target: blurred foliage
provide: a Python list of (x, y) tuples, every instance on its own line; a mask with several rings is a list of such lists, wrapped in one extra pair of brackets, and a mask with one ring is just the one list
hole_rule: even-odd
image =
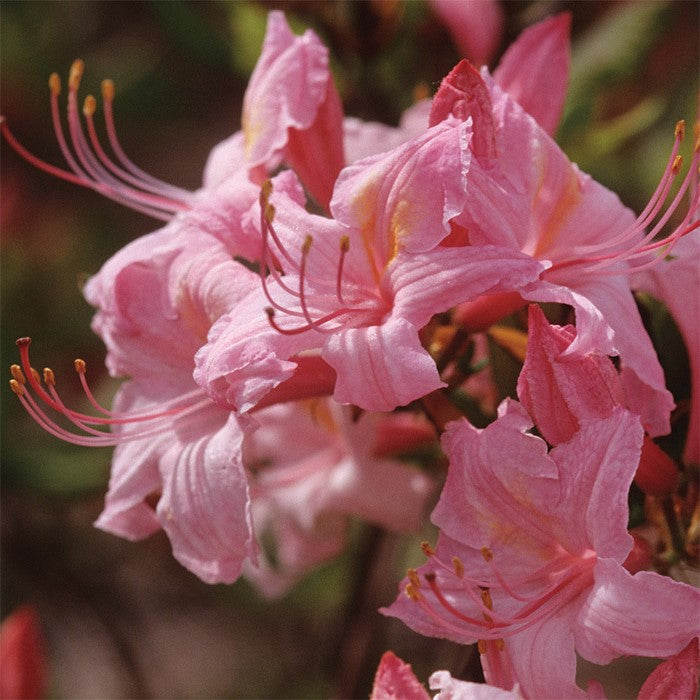
[[(38, 604), (51, 648), (54, 697), (319, 697), (338, 689), (339, 659), (349, 659), (348, 639), (366, 640), (349, 686), (365, 697), (380, 653), (390, 646), (411, 662), (422, 679), (438, 666), (464, 672), (471, 660), (463, 648), (410, 634), (400, 623), (378, 616), (376, 608), (391, 601), (402, 570), (419, 555), (418, 538), (399, 542), (362, 525), (353, 530), (346, 555), (317, 571), (281, 601), (266, 603), (244, 582), (231, 587), (206, 587), (172, 561), (166, 539), (161, 534), (144, 543), (127, 543), (93, 529), (109, 474), (110, 450), (89, 450), (61, 444), (37, 428), (5, 389), (2, 416), (2, 615), (23, 600)], [(242, 94), (259, 52), (267, 9), (284, 8), (296, 32), (311, 26), (329, 46), (334, 73), (348, 114), (395, 124), (420, 87), (433, 91), (458, 58), (447, 32), (423, 2), (372, 1), (352, 2), (90, 2), (66, 0), (62, 2), (1, 2), (0, 56), (3, 113), (22, 144), (51, 163), (62, 163), (52, 132), (46, 78), (55, 70), (65, 76), (74, 57), (86, 60), (85, 91), (97, 90), (102, 77), (112, 77), (117, 85), (116, 120), (125, 150), (149, 172), (181, 186), (197, 188), (209, 149), (238, 128)], [(509, 2), (504, 3), (506, 23), (502, 50), (527, 25), (555, 11), (572, 11), (574, 45), (571, 86), (558, 141), (571, 158), (640, 211), (663, 170), (677, 118), (692, 121), (697, 112), (698, 15), (696, 2)], [(78, 404), (81, 393), (71, 365), (75, 355), (87, 360), (92, 384), (107, 403), (118, 384), (104, 374), (102, 343), (88, 330), (92, 311), (80, 296), (80, 284), (116, 250), (158, 224), (87, 191), (52, 179), (23, 162), (3, 144), (1, 192), (2, 274), (2, 355), (6, 365), (16, 361), (15, 337), (32, 335), (35, 364), (53, 366), (66, 403)], [(687, 393), (687, 358), (663, 308), (645, 299), (646, 315), (673, 390), (680, 399)], [(512, 395), (519, 365), (492, 342), (501, 395)], [(384, 584), (370, 588), (382, 572)]]

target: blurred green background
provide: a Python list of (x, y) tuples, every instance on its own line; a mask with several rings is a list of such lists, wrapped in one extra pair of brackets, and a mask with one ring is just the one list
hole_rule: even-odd
[[(128, 543), (93, 529), (108, 481), (110, 450), (86, 450), (57, 442), (27, 418), (8, 388), (2, 393), (2, 617), (22, 602), (33, 602), (40, 611), (51, 669), (50, 696), (64, 698), (316, 697), (337, 694), (367, 696), (381, 651), (391, 647), (412, 664), (422, 680), (439, 667), (468, 673), (471, 654), (458, 646), (422, 638), (376, 613), (377, 606), (390, 603), (408, 560), (421, 561), (417, 544), (357, 525), (344, 558), (319, 570), (282, 600), (266, 604), (242, 581), (233, 586), (205, 586), (171, 559), (167, 540), (162, 534), (140, 543)], [(0, 31), (1, 109), (16, 136), (28, 149), (49, 162), (63, 165), (50, 120), (47, 78), (55, 70), (66, 80), (71, 61), (79, 56), (87, 64), (81, 94), (98, 93), (101, 79), (111, 77), (116, 83), (115, 119), (125, 151), (144, 169), (165, 180), (194, 190), (211, 147), (238, 128), (242, 95), (262, 42), (267, 9), (284, 8), (295, 30), (313, 27), (331, 49), (334, 74), (348, 114), (395, 124), (420, 85), (432, 92), (460, 57), (447, 32), (425, 2), (81, 2), (2, 2)], [(574, 48), (571, 88), (558, 139), (569, 156), (639, 212), (656, 186), (671, 145), (675, 120), (696, 118), (698, 87), (698, 2), (636, 2), (506, 2), (501, 52), (526, 25), (558, 10), (572, 11)], [(104, 375), (102, 342), (88, 330), (92, 312), (80, 294), (81, 283), (124, 243), (159, 227), (155, 221), (31, 168), (3, 143), (0, 218), (2, 241), (2, 357), (6, 367), (17, 359), (14, 338), (31, 334), (34, 365), (54, 368), (67, 404), (80, 400), (71, 360), (78, 355), (87, 361), (92, 384), (108, 399), (118, 385)], [(678, 338), (666, 326), (657, 339), (676, 398), (687, 396), (687, 363)]]

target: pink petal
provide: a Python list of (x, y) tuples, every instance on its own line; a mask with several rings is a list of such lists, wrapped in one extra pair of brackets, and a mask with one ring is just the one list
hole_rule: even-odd
[(700, 655), (698, 649), (698, 639), (696, 636), (682, 651), (663, 662), (651, 673), (643, 685), (638, 696), (638, 700), (663, 700), (667, 698), (675, 698), (679, 700), (693, 700), (696, 696), (698, 685), (698, 666), (700, 662)]
[[(522, 567), (529, 572), (541, 561), (551, 557), (551, 511), (560, 498), (557, 467), (547, 454), (547, 446), (544, 441), (523, 431), (517, 416), (512, 421), (500, 419), (479, 432), (464, 420), (449, 423), (442, 439), (443, 449), (451, 460), (445, 486), (431, 519), (448, 536), (479, 551), (482, 546), (490, 546), (499, 565), (515, 571)], [(465, 507), (465, 494), (469, 494), (469, 508)]]
[(520, 700), (523, 696), (516, 690), (507, 690), (484, 683), (477, 683), (459, 680), (452, 677), (448, 671), (436, 671), (429, 678), (429, 689), (440, 691), (434, 696), (434, 700)]
[(478, 70), (468, 60), (462, 60), (442, 81), (439, 89), (433, 100), (429, 123), (431, 127), (437, 125), (451, 115), (461, 120), (466, 120), (471, 116), (473, 133), (470, 146), (473, 152), (480, 158), (493, 159), (496, 155), (495, 123), (491, 98), (487, 85)]
[(412, 255), (399, 253), (388, 269), (388, 285), (394, 292), (394, 314), (408, 319), (420, 329), (434, 314), (448, 309), (455, 305), (482, 295), (523, 288), (538, 279), (546, 269), (542, 263), (511, 249), (487, 245), (456, 248), (439, 248), (425, 253)]
[(372, 252), (379, 273), (401, 248), (414, 252), (431, 250), (450, 232), (448, 222), (462, 210), (465, 200), (465, 179), (469, 161), (466, 125), (451, 122), (441, 124), (391, 151), (367, 158), (345, 168), (339, 176), (331, 205), (333, 216), (341, 223), (352, 229), (359, 229), (365, 247)]
[(697, 291), (700, 286), (700, 270), (698, 266), (700, 255), (700, 236), (692, 233), (680, 240), (672, 249), (671, 258), (635, 275), (632, 280), (632, 288), (646, 291), (662, 301), (667, 306), (682, 334), (688, 353), (691, 375), (691, 401), (689, 427), (684, 454), (685, 464), (692, 465), (700, 463), (700, 296)]
[(577, 429), (580, 419), (609, 416), (614, 406), (623, 403), (622, 388), (613, 364), (607, 356), (595, 354), (559, 359), (577, 335), (572, 327), (551, 326), (538, 306), (532, 304), (529, 309), (527, 354), (518, 382), (518, 395), (547, 441), (556, 444), (567, 441)]
[(434, 362), (420, 342), (417, 329), (403, 318), (395, 318), (381, 325), (339, 331), (329, 336), (322, 352), (322, 357), (335, 368), (338, 375), (334, 397), (340, 403), (349, 403), (371, 411), (389, 411), (406, 404), (444, 385), (440, 378)]
[(405, 663), (390, 650), (383, 654), (376, 672), (370, 700), (429, 700), (430, 697), (413, 672), (410, 665)]
[(497, 0), (430, 0), (431, 6), (449, 30), (458, 48), (464, 57), (468, 58), (477, 65), (488, 63), (498, 48), (502, 33), (503, 25), (503, 11), (500, 4)]
[(232, 583), (240, 574), (245, 559), (255, 559), (255, 543), (253, 539), (247, 480), (241, 457), (241, 442), (243, 434), (234, 417), (230, 415), (225, 426), (213, 435), (205, 435), (176, 445), (162, 458), (161, 467), (164, 484), (162, 496), (158, 504), (157, 513), (163, 527), (171, 541), (175, 558), (207, 583)]
[(326, 97), (330, 75), (328, 69), (328, 51), (310, 29), (301, 37), (295, 36), (291, 31), (282, 12), (273, 10), (268, 16), (267, 31), (259, 60), (252, 74), (244, 97), (242, 117), (245, 157), (250, 167), (261, 165), (273, 168), (288, 140), (288, 128), (301, 130), (309, 128), (316, 120), (319, 108)]
[(570, 31), (571, 17), (569, 13), (563, 13), (548, 18), (524, 30), (505, 52), (494, 74), (494, 78), (500, 87), (509, 93), (548, 133), (553, 134), (558, 126), (564, 104), (569, 75), (570, 59)]
[(665, 658), (681, 651), (700, 631), (697, 612), (700, 607), (700, 590), (657, 573), (641, 571), (632, 576), (620, 565), (611, 559), (599, 558), (595, 566), (595, 585), (580, 611), (575, 624), (576, 649), (583, 657), (596, 664), (606, 664), (622, 654)]
[(530, 698), (583, 698), (585, 694), (576, 684), (576, 658), (572, 628), (580, 602), (578, 597), (555, 614), (506, 640), (506, 649), (509, 654), (515, 678), (521, 686), (523, 695)]
[(675, 406), (671, 393), (666, 389), (664, 373), (650, 339), (643, 325), (626, 277), (609, 275), (601, 279), (587, 279), (583, 275), (579, 282), (570, 281), (570, 287), (585, 296), (602, 314), (614, 333), (614, 343), (621, 359), (622, 373), (621, 377), (627, 406), (641, 416), (646, 431), (653, 436), (664, 435), (670, 431), (670, 412)]
[(204, 168), (203, 185), (205, 189), (213, 189), (229, 177), (236, 174), (241, 170), (247, 174), (247, 170), (244, 166), (245, 162), (244, 145), (244, 136), (242, 131), (238, 131), (219, 143), (211, 150)]
[(610, 557), (622, 564), (632, 547), (632, 539), (627, 530), (629, 514), (627, 501), (629, 488), (639, 462), (643, 433), (638, 417), (619, 407), (615, 407), (607, 419), (581, 420), (579, 429), (569, 441), (554, 448), (550, 453), (559, 470), (562, 498), (556, 511), (557, 537), (564, 547), (572, 553), (581, 553), (593, 549), (600, 557)]

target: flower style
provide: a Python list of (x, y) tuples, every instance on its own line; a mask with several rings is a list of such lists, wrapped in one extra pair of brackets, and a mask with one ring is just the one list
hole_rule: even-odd
[(487, 681), (509, 691), (517, 681), (526, 697), (578, 697), (584, 694), (575, 684), (575, 652), (594, 663), (605, 664), (621, 654), (666, 657), (680, 651), (698, 632), (697, 621), (686, 614), (700, 604), (700, 590), (651, 572), (628, 573), (622, 565), (633, 546), (627, 530), (627, 493), (639, 460), (642, 432), (638, 417), (618, 406), (607, 419), (582, 419), (572, 438), (548, 451), (545, 441), (527, 432), (532, 424), (522, 406), (510, 400), (502, 405), (498, 419), (481, 432), (462, 420), (448, 425), (442, 444), (451, 461), (447, 481), (431, 520), (442, 530), (435, 550), (426, 545), (429, 562), (409, 575), (402, 585), (406, 591), (384, 613), (397, 616), (418, 632), (467, 644), (478, 641)]
[[(664, 246), (672, 245), (699, 226), (692, 216), (700, 196), (697, 187), (691, 187), (692, 175), (699, 159), (697, 146), (688, 173), (666, 211), (660, 213), (682, 163), (677, 153), (685, 128), (679, 123), (668, 165), (649, 204), (637, 219), (613, 194), (577, 169), (531, 116), (492, 80), (484, 68), (481, 74), (464, 61), (448, 75), (434, 101), (431, 121), (433, 125), (450, 114), (473, 119), (472, 155), (465, 208), (456, 221), (471, 246), (494, 245), (513, 248), (547, 264), (548, 270), (518, 298), (508, 297), (516, 308), (523, 300), (566, 303), (576, 310), (577, 339), (567, 352), (585, 355), (592, 351), (621, 357), (622, 379), (629, 406), (641, 415), (646, 429), (652, 436), (669, 432), (669, 414), (674, 402), (665, 387), (662, 369), (640, 319), (630, 288), (630, 275), (657, 261)], [(654, 240), (690, 188), (690, 205), (680, 224), (664, 240)], [(498, 300), (486, 298), (460, 308), (455, 317), (468, 327), (486, 305), (499, 309)], [(658, 254), (651, 264), (648, 259), (654, 251)]]

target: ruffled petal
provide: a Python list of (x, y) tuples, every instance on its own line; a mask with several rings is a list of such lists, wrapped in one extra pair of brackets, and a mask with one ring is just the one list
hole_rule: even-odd
[(700, 631), (700, 622), (696, 613), (700, 607), (700, 590), (657, 573), (644, 571), (631, 575), (614, 560), (600, 558), (595, 565), (595, 584), (577, 617), (574, 630), (577, 651), (585, 658), (594, 663), (603, 665), (622, 655), (644, 656), (665, 658), (681, 651)]
[(171, 541), (175, 558), (207, 583), (231, 583), (239, 576), (244, 560), (255, 558), (255, 552), (247, 480), (241, 457), (241, 443), (243, 435), (235, 417), (231, 415), (218, 433), (172, 447), (160, 462), (164, 486), (157, 510), (158, 516)]
[(556, 447), (549, 454), (558, 466), (562, 493), (561, 501), (556, 510), (557, 538), (568, 551), (578, 555), (591, 549), (599, 556), (613, 558), (621, 564), (631, 550), (632, 538), (627, 529), (629, 514), (627, 499), (630, 485), (638, 466), (643, 436), (643, 431), (637, 416), (620, 407), (615, 407), (608, 418), (596, 420), (582, 420), (579, 429), (569, 441)]
[(337, 372), (337, 380), (334, 398), (341, 404), (349, 403), (371, 411), (388, 411), (407, 404), (444, 385), (440, 378), (434, 362), (420, 342), (417, 329), (404, 318), (394, 318), (380, 326), (374, 326), (341, 330), (328, 337), (321, 355)]

